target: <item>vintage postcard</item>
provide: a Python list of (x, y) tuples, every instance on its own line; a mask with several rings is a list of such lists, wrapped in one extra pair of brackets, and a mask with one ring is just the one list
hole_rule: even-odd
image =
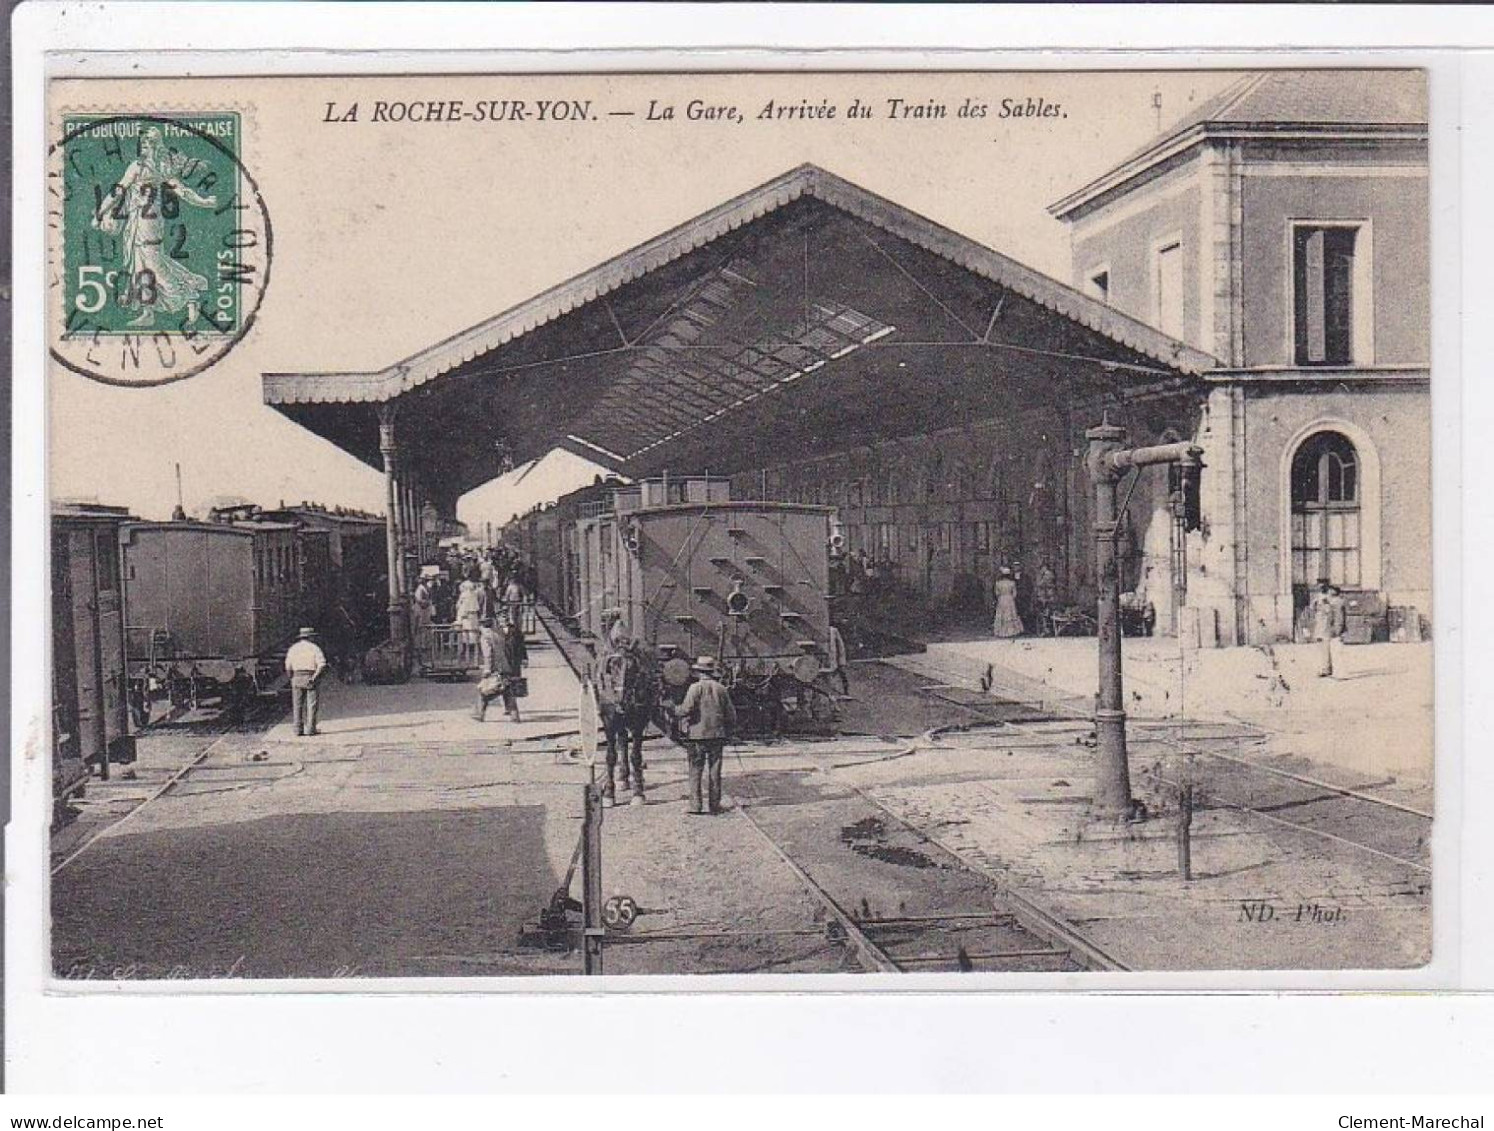
[(1433, 961), (1433, 595), (1428, 83), (1419, 69), (369, 74), (51, 80), (48, 90), (47, 263), (51, 649), (50, 963), (54, 986), (339, 978), (357, 989), (413, 978), (505, 985), (624, 975), (836, 976), (835, 986), (1085, 986), (1108, 972), (1406, 972)]

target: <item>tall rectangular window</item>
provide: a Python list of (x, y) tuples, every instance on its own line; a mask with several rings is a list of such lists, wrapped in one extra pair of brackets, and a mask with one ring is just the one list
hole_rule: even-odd
[(1365, 242), (1359, 225), (1319, 225), (1303, 224), (1294, 226), (1292, 234), (1293, 339), (1296, 366), (1340, 366), (1369, 363), (1368, 317), (1371, 311)]
[(1157, 328), (1174, 338), (1182, 338), (1184, 326), (1182, 242), (1173, 242), (1157, 248), (1155, 253), (1153, 285)]

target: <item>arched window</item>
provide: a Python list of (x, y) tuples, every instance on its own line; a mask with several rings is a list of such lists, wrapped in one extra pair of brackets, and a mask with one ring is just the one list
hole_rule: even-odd
[(1361, 584), (1361, 476), (1358, 455), (1352, 442), (1339, 432), (1325, 431), (1313, 434), (1302, 443), (1293, 459), (1291, 473), (1291, 532), (1294, 587), (1302, 591), (1324, 577), (1339, 587), (1358, 588)]

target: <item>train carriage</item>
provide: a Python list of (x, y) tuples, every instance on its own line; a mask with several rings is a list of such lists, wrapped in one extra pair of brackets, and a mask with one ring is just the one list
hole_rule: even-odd
[(250, 521), (230, 524), (174, 521), (129, 523), (121, 531), (127, 603), (126, 637), (131, 678), (143, 694), (165, 689), (174, 705), (183, 706), (213, 691), (242, 697), (278, 681), (281, 654), (299, 627), (304, 608), (301, 544), (295, 524)]
[(328, 622), (334, 617), (338, 598), (339, 577), (332, 556), (332, 536), (329, 531), (312, 529), (304, 526), (298, 531), (296, 541), (300, 567), (301, 597), (299, 623), (326, 632)]
[(801, 712), (823, 722), (834, 716), (834, 702), (823, 684), (822, 671), (830, 651), (829, 549), (834, 511), (826, 507), (774, 502), (727, 501), (724, 482), (696, 479), (666, 483), (649, 481), (614, 492), (611, 506), (576, 522), (581, 628), (602, 639), (614, 617), (666, 659), (713, 655), (724, 664), (734, 697), (754, 729), (778, 729), (788, 713)]
[(294, 523), (298, 526), (303, 543), (314, 542), (325, 535), (329, 560), (325, 567), (333, 580), (328, 590), (321, 593), (318, 572), (322, 568), (320, 547), (303, 548), (304, 576), (308, 589), (303, 622), (320, 630), (324, 647), (333, 660), (359, 655), (378, 642), (387, 628), (387, 567), (385, 522), (381, 517), (364, 512), (307, 504), (255, 512), (252, 517), (257, 521)]
[(54, 797), (59, 803), (89, 778), (93, 766), (106, 778), (110, 761), (133, 761), (135, 747), (130, 731), (122, 585), (119, 561), (119, 529), (130, 517), (124, 508), (89, 505), (61, 505), (53, 510), (51, 540)]

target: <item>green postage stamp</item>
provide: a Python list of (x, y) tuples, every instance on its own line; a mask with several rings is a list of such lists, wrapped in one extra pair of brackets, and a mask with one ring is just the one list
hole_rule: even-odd
[(202, 372), (233, 348), (250, 326), (268, 277), (271, 252), (268, 216), (253, 180), (243, 163), (243, 119), (237, 111), (159, 114), (70, 113), (63, 116), (52, 169), (54, 233), (52, 287), (56, 298), (54, 356), (73, 371), (114, 384), (159, 384)]

